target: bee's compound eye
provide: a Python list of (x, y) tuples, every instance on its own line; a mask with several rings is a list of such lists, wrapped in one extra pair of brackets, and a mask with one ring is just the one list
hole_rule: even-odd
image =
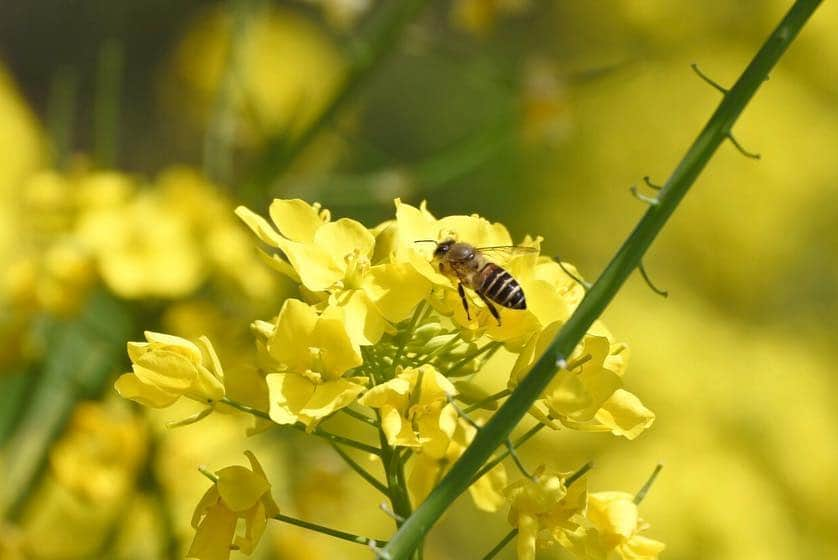
[(440, 243), (437, 247), (434, 252), (435, 256), (440, 256), (445, 254), (449, 251), (451, 247), (451, 243)]

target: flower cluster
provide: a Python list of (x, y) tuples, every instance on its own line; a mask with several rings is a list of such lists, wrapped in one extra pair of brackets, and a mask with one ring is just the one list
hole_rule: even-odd
[[(300, 200), (276, 200), (269, 207), (269, 220), (242, 206), (235, 212), (263, 244), (262, 259), (300, 288), (297, 297), (286, 299), (276, 315), (252, 322), (261, 376), (247, 404), (231, 399), (219, 361), (205, 336), (197, 343), (157, 333), (146, 333), (147, 342), (128, 345), (134, 371), (119, 378), (116, 389), (126, 397), (154, 407), (166, 407), (182, 396), (207, 404), (204, 410), (178, 424), (196, 422), (211, 412), (232, 407), (271, 422), (329, 438), (333, 444), (349, 445), (376, 455), (387, 483), (383, 486), (357, 463), (349, 463), (390, 498), (396, 517), (406, 515), (423, 500), (474, 439), (488, 411), (516, 387), (584, 296), (584, 289), (573, 267), (539, 255), (541, 238), (525, 237), (517, 246), (504, 226), (474, 215), (437, 218), (423, 204), (417, 207), (395, 200), (395, 218), (372, 228), (348, 218), (333, 219), (328, 209)], [(477, 507), (493, 512), (510, 503), (509, 520), (519, 533), (519, 557), (532, 559), (537, 542), (560, 544), (581, 558), (599, 558), (581, 550), (615, 550), (625, 558), (653, 558), (653, 546), (637, 534), (644, 527), (638, 518), (633, 526), (618, 514), (599, 514), (610, 495), (588, 495), (581, 481), (569, 487), (565, 475), (538, 473), (530, 478), (511, 446), (509, 450), (526, 477), (513, 483), (500, 455), (475, 480), (469, 490)], [(599, 322), (586, 335), (530, 411), (544, 427), (607, 432), (632, 440), (652, 424), (655, 415), (622, 385), (629, 353), (626, 345), (620, 342)], [(465, 272), (456, 272), (435, 250), (448, 239), (475, 247), (476, 270), (502, 270), (517, 281), (527, 300), (523, 309), (509, 308)], [(191, 555), (214, 559), (211, 543), (230, 539), (202, 536), (215, 515), (229, 525), (241, 512), (226, 501), (220, 488), (202, 502), (199, 533)], [(380, 447), (328, 432), (321, 425), (339, 411), (378, 429)], [(480, 387), (483, 376), (498, 363), (514, 363), (503, 390), (492, 395)], [(262, 530), (252, 532), (242, 549), (248, 551)], [(262, 502), (248, 500), (247, 512)], [(266, 410), (255, 409), (253, 403), (267, 403)], [(254, 473), (262, 473), (253, 457)], [(218, 549), (221, 558), (230, 549)]]

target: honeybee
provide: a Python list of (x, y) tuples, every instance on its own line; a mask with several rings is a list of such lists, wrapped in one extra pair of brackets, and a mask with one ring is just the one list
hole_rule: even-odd
[(519, 282), (506, 270), (489, 259), (486, 254), (492, 252), (520, 253), (537, 251), (534, 247), (502, 246), (477, 248), (467, 243), (459, 242), (449, 238), (441, 242), (422, 240), (422, 242), (435, 242), (436, 246), (433, 255), (433, 262), (438, 265), (440, 272), (457, 280), (457, 289), (468, 319), (471, 319), (468, 301), (464, 286), (474, 291), (481, 299), (500, 326), (501, 322), (500, 314), (494, 304), (510, 309), (523, 310), (527, 308), (525, 295)]

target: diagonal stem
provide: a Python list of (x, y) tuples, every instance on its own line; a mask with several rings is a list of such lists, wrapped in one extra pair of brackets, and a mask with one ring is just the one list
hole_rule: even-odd
[(821, 2), (817, 0), (798, 0), (771, 34), (734, 85), (725, 96), (660, 192), (658, 205), (649, 207), (635, 228), (531, 371), (497, 412), (476, 436), (473, 442), (440, 483), (402, 526), (381, 553), (382, 558), (394, 560), (407, 558), (451, 503), (467, 488), (482, 465), (508, 436), (556, 373), (556, 365), (569, 356), (591, 325), (601, 314), (628, 277), (638, 266), (642, 257), (720, 145), (727, 137), (733, 125), (766, 77)]

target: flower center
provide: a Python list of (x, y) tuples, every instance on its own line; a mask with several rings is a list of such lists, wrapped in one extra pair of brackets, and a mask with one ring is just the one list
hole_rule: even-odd
[(359, 250), (355, 249), (352, 253), (346, 255), (344, 258), (346, 264), (344, 282), (344, 288), (353, 290), (361, 288), (364, 275), (366, 274), (370, 267), (370, 259), (365, 255), (361, 255)]

